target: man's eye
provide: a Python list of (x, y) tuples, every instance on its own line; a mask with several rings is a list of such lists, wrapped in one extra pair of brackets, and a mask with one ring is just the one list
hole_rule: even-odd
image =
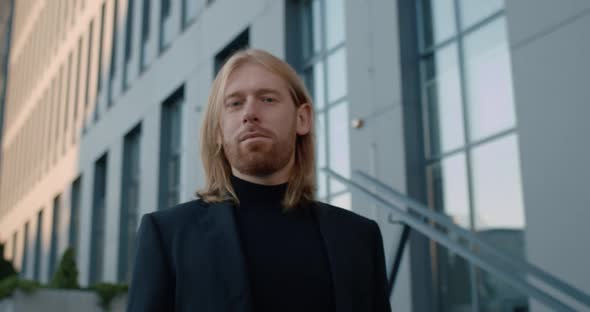
[(270, 103), (276, 102), (275, 101), (275, 99), (271, 97), (264, 97), (263, 100), (263, 102)]

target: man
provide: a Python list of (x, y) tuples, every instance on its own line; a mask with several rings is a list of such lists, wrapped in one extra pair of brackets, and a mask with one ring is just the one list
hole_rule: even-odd
[(387, 288), (382, 239), (377, 223), (349, 211), (315, 201), (315, 179), (313, 113), (312, 101), (300, 79), (289, 65), (264, 51), (252, 49), (238, 52), (228, 59), (213, 82), (201, 134), (201, 153), (206, 179), (206, 187), (197, 193), (200, 198), (163, 211), (146, 214), (141, 221), (135, 265), (128, 300), (128, 311), (273, 311), (330, 311), (345, 312), (390, 311)]

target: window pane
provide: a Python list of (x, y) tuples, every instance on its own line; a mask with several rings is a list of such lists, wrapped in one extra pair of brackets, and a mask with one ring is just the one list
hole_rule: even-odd
[(434, 45), (452, 37), (456, 32), (454, 0), (425, 0), (422, 2), (423, 8), (422, 7), (424, 23), (423, 27), (424, 29), (424, 43), (426, 47)]
[[(455, 312), (474, 311), (472, 307), (471, 286), (471, 281), (470, 265), (465, 259), (441, 245), (434, 243), (431, 249), (432, 256), (431, 257), (433, 272), (433, 276), (432, 280), (436, 294), (436, 311)], [(465, 245), (465, 242), (460, 242)]]
[(196, 16), (198, 12), (198, 7), (201, 5), (198, 3), (204, 1), (202, 0), (183, 0), (184, 2), (184, 12), (183, 10), (184, 25), (193, 20)]
[(476, 230), (524, 229), (525, 224), (521, 183), (517, 135), (513, 134), (474, 149), (472, 157), (473, 161), (473, 181), (475, 213), (475, 226)]
[(464, 145), (463, 111), (458, 61), (457, 48), (456, 44), (452, 44), (440, 50), (432, 57), (426, 60), (427, 74), (427, 79), (430, 81), (425, 83), (424, 99), (425, 101), (426, 123), (428, 139), (427, 154), (429, 156), (437, 155), (446, 152)]
[(480, 139), (515, 126), (515, 117), (510, 58), (507, 40), (505, 18), (500, 18), (484, 28), (473, 33), (466, 37), (465, 44), (467, 97), (470, 110), (470, 129), (474, 140)]
[(330, 204), (335, 206), (349, 210), (351, 210), (351, 194), (348, 192), (332, 197), (330, 201)]
[(346, 95), (347, 91), (347, 81), (346, 58), (346, 53), (344, 48), (342, 48), (330, 55), (327, 60), (328, 72), (328, 99), (329, 103), (341, 98)]
[(336, 45), (344, 41), (345, 34), (344, 29), (345, 29), (344, 8), (344, 0), (326, 0), (325, 6), (326, 8), (326, 41), (327, 45), (326, 48), (330, 49)]
[[(325, 124), (325, 114), (317, 114), (315, 122), (316, 130), (317, 153), (317, 157), (316, 164), (318, 169), (326, 166), (326, 147)], [(326, 175), (323, 171), (319, 170), (317, 171), (318, 185), (318, 197), (325, 197), (327, 194), (327, 186)]]
[[(348, 104), (344, 102), (330, 109), (328, 115), (329, 118), (328, 123), (329, 127), (328, 131), (329, 161), (329, 167), (337, 173), (347, 178), (351, 177), (350, 176), (349, 133), (348, 130), (349, 119), (348, 114)], [(345, 186), (333, 179), (330, 181), (330, 190), (331, 194), (344, 190)]]
[(319, 62), (314, 65), (313, 70), (313, 85), (314, 103), (317, 110), (323, 109), (325, 105), (325, 96), (324, 73), (324, 69), (323, 62)]
[(466, 171), (466, 162), (464, 153), (460, 153), (443, 159), (441, 163), (432, 165), (427, 169), (428, 189), (429, 206), (447, 215), (454, 223), (466, 228), (470, 228), (470, 217), (467, 174)]
[(503, 9), (504, 5), (504, 0), (487, 0), (483, 1), (463, 0), (459, 0), (461, 15), (461, 19), (462, 29), (464, 29), (475, 24), (475, 23), (479, 22), (502, 9)]
[(321, 13), (321, 5), (320, 0), (307, 0), (303, 1), (302, 14), (302, 28), (304, 58), (308, 59), (321, 51), (322, 36)]

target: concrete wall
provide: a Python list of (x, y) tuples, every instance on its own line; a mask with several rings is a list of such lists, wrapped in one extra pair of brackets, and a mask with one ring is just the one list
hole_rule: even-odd
[[(521, 1), (506, 1), (509, 37), (512, 56), (513, 74), (522, 170), (523, 192), (526, 210), (526, 248), (528, 260), (585, 291), (590, 293), (590, 277), (587, 266), (590, 261), (590, 252), (586, 242), (590, 234), (588, 223), (590, 219), (590, 165), (590, 147), (587, 136), (590, 132), (588, 117), (590, 113), (589, 63), (590, 49), (590, 2), (583, 0), (550, 1), (525, 0)], [(533, 303), (532, 311), (545, 311), (537, 303)]]

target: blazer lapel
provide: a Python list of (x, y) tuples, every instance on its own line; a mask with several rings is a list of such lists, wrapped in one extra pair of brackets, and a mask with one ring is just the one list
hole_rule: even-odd
[(342, 234), (346, 229), (339, 227), (331, 216), (329, 210), (325, 209), (320, 203), (316, 203), (314, 211), (328, 256), (331, 270), (335, 308), (337, 312), (347, 312), (352, 311), (352, 279), (351, 281), (352, 265), (350, 262), (350, 257), (346, 252), (348, 248), (347, 243)]
[(236, 222), (233, 210), (233, 204), (230, 200), (224, 202), (212, 204), (206, 209), (208, 212), (202, 220), (202, 225), (206, 234), (211, 242), (209, 251), (212, 256), (212, 261), (218, 264), (221, 269), (219, 273), (221, 281), (225, 286), (227, 293), (227, 298), (230, 307), (230, 311), (250, 312), (252, 310), (249, 283), (246, 270), (244, 257), (238, 234)]

